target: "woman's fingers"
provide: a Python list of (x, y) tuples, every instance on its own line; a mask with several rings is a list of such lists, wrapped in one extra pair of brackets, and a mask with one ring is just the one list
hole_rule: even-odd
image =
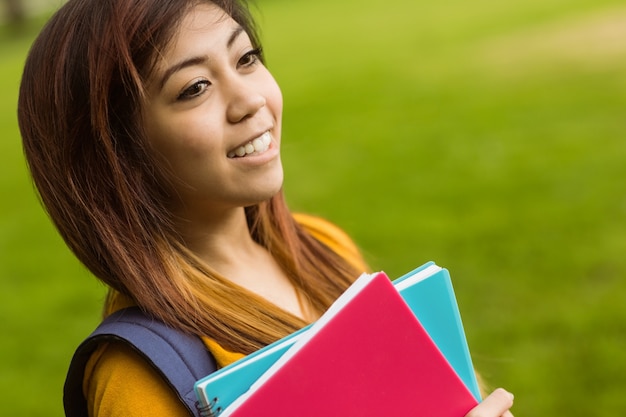
[(498, 388), (465, 416), (468, 417), (514, 417), (509, 410), (512, 407), (514, 398), (512, 394), (501, 388)]

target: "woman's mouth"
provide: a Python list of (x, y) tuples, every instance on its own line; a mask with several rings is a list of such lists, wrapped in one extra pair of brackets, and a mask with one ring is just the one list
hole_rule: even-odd
[(260, 154), (266, 151), (270, 147), (271, 141), (271, 136), (269, 132), (265, 132), (264, 134), (257, 138), (229, 152), (227, 155), (230, 158), (239, 158), (248, 156), (254, 154)]

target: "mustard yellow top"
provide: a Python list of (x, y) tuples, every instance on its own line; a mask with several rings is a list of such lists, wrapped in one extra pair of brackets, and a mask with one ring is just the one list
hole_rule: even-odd
[[(88, 405), (89, 417), (138, 417), (142, 416), (159, 417), (188, 417), (185, 406), (179, 401), (176, 395), (155, 370), (132, 349), (121, 343), (103, 343), (94, 353), (86, 365), (83, 389)], [(295, 219), (316, 238), (330, 247), (338, 254), (361, 270), (366, 270), (366, 265), (353, 241), (340, 229), (334, 225), (320, 218), (306, 215), (298, 214)], [(209, 337), (202, 337), (203, 341), (216, 360), (218, 367), (223, 367), (243, 357), (243, 354), (227, 351)], [(133, 306), (132, 300), (116, 293), (107, 309), (109, 314), (122, 308)]]

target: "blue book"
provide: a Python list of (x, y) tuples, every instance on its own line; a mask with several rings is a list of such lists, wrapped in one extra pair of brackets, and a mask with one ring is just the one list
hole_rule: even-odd
[(456, 298), (448, 270), (437, 266), (432, 261), (394, 280), (394, 285), (439, 349), (477, 400), (481, 400), (480, 390), (477, 381)]
[[(481, 398), (455, 296), (448, 271), (432, 262), (429, 262), (394, 280), (394, 285), (451, 366), (477, 400)], [(255, 381), (277, 361), (297, 340), (311, 326), (308, 326), (243, 358), (236, 362), (217, 371), (198, 381), (194, 388), (201, 407), (210, 408), (215, 416), (217, 415), (251, 387)]]

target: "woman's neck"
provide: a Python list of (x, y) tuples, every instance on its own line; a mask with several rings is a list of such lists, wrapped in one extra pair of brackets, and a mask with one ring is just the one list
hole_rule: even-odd
[(177, 227), (182, 236), (187, 247), (188, 247), (209, 265), (220, 272), (219, 266), (223, 266), (240, 263), (239, 259), (242, 255), (254, 252), (258, 246), (253, 240), (248, 227), (244, 209), (240, 208), (217, 214), (213, 213), (203, 216), (191, 216), (187, 214), (179, 217)]
[(247, 223), (244, 208), (223, 215), (218, 218), (214, 215), (209, 218), (179, 221), (179, 228), (186, 245), (215, 271), (232, 282), (262, 297), (289, 312), (305, 320), (308, 315), (306, 302), (301, 300), (293, 283), (268, 250), (253, 240)]

